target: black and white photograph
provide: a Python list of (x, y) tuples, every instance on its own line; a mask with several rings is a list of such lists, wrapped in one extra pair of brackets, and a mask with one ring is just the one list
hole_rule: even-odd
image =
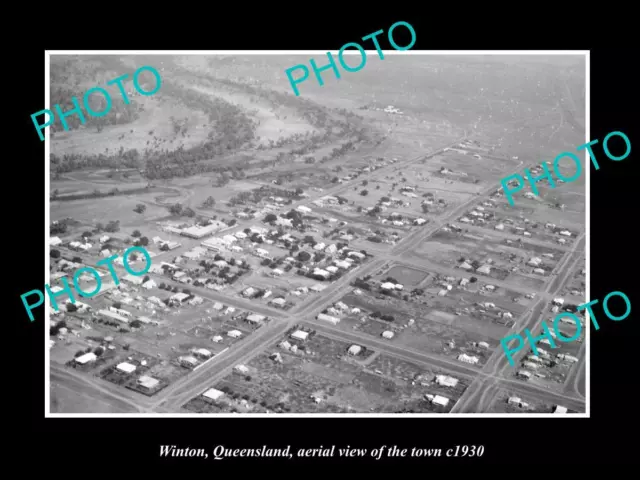
[[(43, 304), (45, 323), (45, 417), (310, 417), (474, 417), (589, 416), (589, 356), (591, 320), (585, 308), (589, 293), (589, 177), (594, 176), (585, 144), (589, 143), (589, 51), (465, 51), (377, 50), (367, 44), (365, 57), (357, 49), (324, 51), (46, 51), (46, 109), (34, 118), (34, 142), (44, 143), (47, 182), (45, 222), (49, 237)], [(610, 139), (612, 156), (625, 151), (622, 139)], [(39, 299), (35, 294), (23, 298), (28, 316)], [(620, 316), (624, 302), (611, 299), (611, 311)], [(574, 153), (580, 164), (568, 157), (555, 161), (564, 152)]]

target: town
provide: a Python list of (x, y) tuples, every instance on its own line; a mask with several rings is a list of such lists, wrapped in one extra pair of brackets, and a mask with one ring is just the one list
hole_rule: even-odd
[[(259, 414), (586, 414), (586, 328), (572, 341), (549, 345), (547, 337), (514, 355), (515, 368), (511, 367), (500, 343), (504, 337), (538, 331), (550, 317), (568, 311), (584, 321), (587, 282), (585, 242), (585, 180), (581, 177), (557, 190), (539, 181), (536, 192), (512, 191), (513, 206), (498, 181), (527, 167), (534, 173), (537, 159), (585, 142), (585, 55), (521, 56), (392, 55), (335, 84), (308, 85), (304, 96), (295, 96), (282, 72), (297, 59), (292, 55), (58, 55), (51, 53), (51, 104), (62, 104), (89, 87), (149, 64), (162, 75), (162, 89), (152, 96), (127, 90), (129, 104), (114, 96), (111, 114), (71, 129), (49, 127), (50, 160), (48, 285), (59, 308), (45, 304), (48, 334), (49, 413), (202, 415)], [(72, 300), (63, 280), (86, 268), (79, 274), (77, 288), (96, 294)], [(556, 329), (566, 338), (574, 336), (576, 323), (561, 321)], [(145, 249), (151, 262), (139, 252), (129, 252), (127, 262), (138, 276), (127, 269), (122, 254), (133, 246)]]

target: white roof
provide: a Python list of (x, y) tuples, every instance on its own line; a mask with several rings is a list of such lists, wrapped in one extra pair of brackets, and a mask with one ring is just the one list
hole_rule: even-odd
[(132, 373), (136, 370), (136, 366), (126, 362), (122, 362), (116, 366), (117, 369), (123, 372), (128, 373)]
[(211, 388), (206, 391), (203, 394), (204, 397), (209, 398), (213, 400), (216, 400), (224, 396), (224, 392), (221, 391), (213, 388)]
[(81, 364), (85, 364), (96, 360), (97, 356), (92, 352), (90, 352), (75, 358), (75, 362)]
[(432, 401), (433, 404), (439, 405), (444, 407), (444, 406), (448, 405), (449, 401), (449, 399), (445, 397), (439, 395), (435, 395)]
[(155, 387), (155, 386), (159, 384), (159, 380), (158, 380), (147, 375), (139, 377), (137, 383), (149, 389), (151, 389)]
[(568, 412), (567, 408), (559, 405), (557, 406), (556, 406), (553, 413), (560, 414), (564, 414)]
[(266, 317), (262, 315), (256, 314), (251, 314), (247, 316), (246, 319), (247, 320), (251, 322), (259, 322), (263, 321)]
[(199, 348), (194, 351), (194, 352), (201, 355), (206, 356), (210, 356), (213, 354), (208, 350), (203, 348)]
[(455, 387), (458, 383), (458, 379), (449, 376), (443, 375), (437, 375), (436, 377), (436, 381), (439, 385), (451, 387)]
[(300, 330), (298, 330), (292, 334), (291, 337), (302, 341), (306, 340), (309, 334), (310, 333)]

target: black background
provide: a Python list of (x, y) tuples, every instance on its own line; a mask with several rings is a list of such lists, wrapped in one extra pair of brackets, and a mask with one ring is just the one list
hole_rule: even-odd
[[(8, 328), (3, 331), (4, 375), (2, 389), (9, 406), (4, 412), (10, 429), (4, 433), (24, 467), (54, 469), (65, 475), (91, 475), (96, 469), (123, 473), (134, 465), (165, 468), (174, 464), (185, 470), (204, 466), (212, 474), (222, 467), (240, 463), (241, 468), (273, 462), (276, 471), (310, 462), (348, 464), (375, 463), (370, 459), (226, 459), (222, 461), (158, 457), (159, 445), (166, 444), (208, 449), (220, 444), (233, 448), (254, 448), (292, 445), (292, 449), (325, 446), (369, 448), (395, 444), (400, 448), (449, 448), (458, 445), (485, 445), (483, 458), (384, 458), (377, 462), (421, 465), (499, 463), (545, 464), (622, 463), (634, 461), (637, 438), (631, 424), (637, 421), (636, 337), (633, 333), (637, 305), (632, 276), (638, 251), (636, 236), (638, 187), (631, 169), (637, 155), (634, 101), (637, 78), (633, 62), (638, 56), (628, 41), (634, 32), (619, 20), (628, 14), (599, 13), (584, 19), (537, 5), (521, 5), (523, 13), (505, 12), (503, 7), (473, 12), (461, 6), (448, 13), (425, 9), (422, 13), (407, 14), (368, 4), (356, 7), (360, 13), (350, 20), (343, 10), (320, 4), (275, 5), (263, 14), (249, 6), (251, 19), (204, 7), (201, 13), (188, 6), (189, 15), (176, 11), (159, 19), (156, 7), (113, 4), (95, 15), (86, 13), (81, 25), (78, 12), (50, 12), (51, 20), (32, 23), (29, 28), (46, 32), (40, 40), (32, 36), (11, 54), (10, 70), (18, 72), (5, 94), (4, 114), (11, 124), (3, 130), (10, 153), (5, 158), (4, 303)], [(631, 315), (621, 323), (605, 319), (599, 304), (595, 309), (601, 329), (591, 329), (591, 418), (516, 419), (460, 418), (444, 415), (440, 418), (343, 419), (309, 418), (268, 418), (126, 419), (44, 419), (44, 307), (34, 310), (35, 322), (30, 322), (19, 297), (24, 291), (44, 288), (43, 240), (49, 229), (44, 226), (45, 178), (44, 142), (40, 142), (29, 115), (44, 108), (44, 50), (79, 49), (286, 50), (301, 49), (334, 50), (377, 30), (386, 30), (397, 21), (408, 21), (418, 34), (413, 50), (493, 49), (498, 50), (578, 49), (591, 51), (591, 139), (601, 139), (612, 130), (624, 131), (632, 141), (632, 154), (620, 163), (607, 160), (599, 143), (594, 149), (602, 167), (597, 172), (591, 166), (591, 299), (601, 299), (613, 289), (627, 293), (633, 306)], [(384, 34), (379, 40), (383, 49), (391, 49)], [(396, 43), (407, 45), (398, 28)], [(415, 469), (417, 475), (428, 475), (429, 470)], [(287, 17), (272, 19), (274, 10)]]

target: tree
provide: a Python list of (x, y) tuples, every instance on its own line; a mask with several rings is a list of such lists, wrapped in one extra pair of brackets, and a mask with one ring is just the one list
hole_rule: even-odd
[(133, 231), (132, 236), (137, 238), (142, 236), (142, 233), (138, 230), (137, 229)]
[(180, 215), (182, 214), (183, 206), (179, 203), (175, 203), (175, 204), (168, 207), (169, 211), (172, 215)]
[(103, 231), (105, 227), (104, 226), (102, 223), (98, 222), (96, 225), (96, 229), (98, 232)]
[(369, 182), (367, 181), (369, 180), (363, 180), (362, 182), (362, 186), (367, 186)]
[(300, 261), (304, 262), (308, 261), (311, 257), (311, 256), (308, 252), (304, 251), (300, 251), (297, 257)]
[(122, 308), (122, 303), (120, 302), (114, 302), (113, 305), (114, 308), (118, 309)]
[(141, 214), (145, 212), (146, 210), (146, 205), (142, 204), (137, 204), (135, 208), (134, 207), (134, 212)]
[(214, 206), (215, 206), (216, 202), (214, 198), (211, 196), (210, 196), (203, 202), (202, 206), (205, 208), (210, 208)]
[(111, 221), (106, 225), (104, 230), (111, 233), (119, 231), (120, 227), (119, 228), (120, 223), (119, 220), (115, 220), (117, 221)]
[(97, 346), (93, 352), (98, 357), (103, 355), (105, 351), (104, 347), (100, 346)]
[(194, 210), (193, 210), (189, 207), (188, 207), (183, 210), (182, 215), (189, 217), (194, 217), (196, 214)]
[(146, 246), (149, 244), (149, 240), (147, 237), (143, 236), (138, 241), (139, 245)]
[(142, 326), (142, 322), (141, 321), (136, 319), (136, 320), (131, 321), (129, 324), (131, 328), (139, 328)]
[(75, 358), (77, 358), (83, 355), (84, 355), (85, 352), (82, 350), (78, 350), (74, 355)]
[(50, 256), (53, 258), (60, 258), (61, 254), (59, 250), (53, 249), (50, 252)]
[(82, 237), (85, 238), (91, 238), (93, 234), (89, 231), (85, 231), (84, 233), (83, 231)]
[(421, 207), (423, 213), (429, 213), (429, 209), (427, 204), (422, 204)]
[(271, 223), (276, 221), (278, 217), (274, 214), (272, 213), (270, 213), (266, 215), (263, 220), (266, 223)]

